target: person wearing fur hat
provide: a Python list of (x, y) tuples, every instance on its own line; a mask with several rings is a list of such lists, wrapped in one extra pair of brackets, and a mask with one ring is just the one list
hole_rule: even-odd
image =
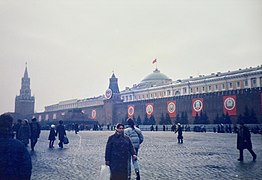
[(64, 137), (66, 136), (65, 126), (64, 128), (63, 121), (61, 120), (60, 119), (59, 124), (56, 129), (56, 137), (58, 134), (59, 143), (60, 144), (58, 144), (60, 148), (63, 148), (64, 141)]
[(55, 139), (56, 141), (55, 135), (56, 137), (55, 132), (55, 125), (53, 124), (52, 123), (51, 128), (49, 134), (48, 140), (50, 141), (49, 144), (49, 148), (54, 148), (54, 146), (53, 146)]
[(31, 158), (28, 151), (27, 150), (22, 142), (16, 139), (13, 139), (12, 136), (13, 132), (12, 131), (13, 118), (8, 114), (2, 114), (0, 117), (0, 171), (0, 179), (3, 180), (30, 180), (31, 176), (32, 165)]
[(105, 158), (105, 164), (109, 166), (111, 171), (110, 180), (127, 180), (128, 178), (128, 162), (130, 154), (131, 154), (133, 159), (137, 159), (136, 153), (132, 143), (129, 137), (125, 135), (124, 134), (124, 125), (122, 124), (117, 124), (115, 133), (109, 137), (106, 145)]
[(247, 126), (244, 125), (244, 122), (240, 122), (240, 127), (237, 133), (237, 148), (239, 151), (240, 155), (238, 161), (242, 161), (241, 162), (244, 160), (243, 155), (243, 150), (246, 149), (249, 151), (253, 158), (253, 161), (255, 161), (257, 157), (257, 156), (253, 150), (252, 149), (251, 135), (249, 130)]
[[(127, 121), (128, 126), (124, 131), (125, 135), (127, 135), (130, 139), (133, 144), (136, 151), (137, 156), (138, 156), (138, 152), (140, 147), (140, 144), (143, 142), (144, 138), (142, 133), (140, 129), (136, 127), (135, 128), (135, 124), (133, 120), (134, 119), (129, 118)], [(136, 161), (132, 161), (133, 166), (134, 164), (134, 168), (137, 178), (136, 176), (136, 180), (140, 180), (140, 174), (139, 169), (138, 160)], [(131, 177), (131, 158), (129, 158), (128, 173), (129, 177)]]
[(38, 139), (40, 136), (41, 131), (40, 124), (38, 123), (36, 118), (33, 118), (31, 124), (30, 122), (31, 137), (30, 136), (31, 144), (31, 150), (34, 151), (34, 148), (36, 144)]

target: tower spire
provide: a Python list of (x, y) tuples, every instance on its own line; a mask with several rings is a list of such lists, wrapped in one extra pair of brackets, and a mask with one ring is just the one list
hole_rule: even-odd
[(27, 63), (26, 61), (25, 66), (24, 78), (28, 78)]

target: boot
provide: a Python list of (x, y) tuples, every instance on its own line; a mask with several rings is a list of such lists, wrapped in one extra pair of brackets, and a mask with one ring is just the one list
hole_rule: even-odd
[(136, 173), (136, 180), (140, 180), (140, 174), (138, 170)]

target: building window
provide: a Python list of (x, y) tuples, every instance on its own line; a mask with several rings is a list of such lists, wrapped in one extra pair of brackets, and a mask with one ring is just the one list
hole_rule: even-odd
[(248, 80), (245, 80), (244, 83), (245, 87), (249, 86), (248, 85)]
[(129, 95), (129, 99), (132, 100), (132, 95)]
[(40, 114), (38, 118), (39, 120), (40, 122), (42, 120), (42, 116)]
[(225, 87), (225, 84), (222, 84), (222, 88), (224, 91)]
[(167, 95), (170, 96), (171, 92), (170, 90), (167, 90)]
[(209, 86), (208, 89), (208, 91), (211, 91), (211, 86)]
[(229, 86), (229, 88), (232, 89), (233, 87), (233, 85), (230, 81)]
[(196, 90), (197, 94), (199, 92), (199, 88), (197, 86)]
[(240, 82), (239, 81), (237, 82), (236, 83), (237, 88), (240, 88)]
[(45, 116), (45, 120), (48, 120), (49, 119), (49, 115), (47, 113)]
[(186, 94), (187, 92), (187, 88), (183, 88), (183, 93)]
[(153, 98), (153, 94), (150, 94), (151, 98)]
[(175, 93), (175, 97), (176, 96), (180, 95), (180, 91), (176, 91)]
[(205, 87), (202, 87), (202, 91), (205, 92)]
[(57, 119), (57, 116), (55, 112), (53, 115), (53, 118), (54, 120)]
[(164, 96), (166, 96), (166, 92), (164, 90), (163, 95)]
[(218, 88), (218, 85), (214, 85), (214, 88), (217, 92)]
[(190, 92), (193, 93), (193, 88), (190, 88)]
[(256, 78), (252, 78), (251, 81), (251, 88), (256, 87), (257, 87), (256, 80)]
[(128, 96), (126, 96), (126, 101), (128, 101)]

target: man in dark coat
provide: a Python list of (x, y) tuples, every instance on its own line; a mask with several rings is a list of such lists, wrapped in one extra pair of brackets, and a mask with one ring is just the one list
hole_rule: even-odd
[(253, 157), (253, 161), (257, 160), (256, 159), (256, 155), (252, 149), (251, 135), (249, 130), (248, 127), (244, 126), (244, 123), (242, 123), (241, 122), (240, 127), (237, 134), (237, 149), (239, 150), (240, 154), (239, 161), (243, 161), (243, 150), (246, 149), (250, 152)]
[(178, 127), (176, 131), (175, 132), (175, 133), (178, 132), (177, 140), (178, 138), (178, 143), (181, 143), (182, 145), (183, 141), (182, 130), (181, 124), (179, 122), (178, 125), (177, 123)]
[(30, 122), (31, 136), (30, 138), (31, 142), (31, 150), (34, 151), (34, 148), (40, 135), (41, 130), (40, 128), (40, 124), (38, 123), (36, 118), (33, 118), (31, 124)]
[(56, 129), (56, 137), (58, 134), (58, 137), (59, 141), (60, 141), (58, 145), (59, 145), (60, 148), (63, 148), (63, 144), (64, 138), (66, 135), (65, 127), (64, 127), (62, 119), (61, 121), (60, 119), (59, 124)]
[(119, 123), (116, 127), (116, 133), (110, 136), (108, 139), (106, 147), (105, 157), (106, 165), (110, 166), (111, 174), (110, 180), (127, 180), (128, 178), (128, 164), (129, 156), (132, 155), (132, 157), (135, 161), (137, 158), (136, 153), (134, 149), (133, 145), (129, 137), (125, 135), (124, 134), (124, 125)]
[(32, 167), (31, 158), (24, 144), (18, 140), (12, 138), (12, 133), (13, 135), (12, 128), (13, 118), (8, 114), (2, 114), (0, 117), (0, 179), (3, 180), (30, 180)]

